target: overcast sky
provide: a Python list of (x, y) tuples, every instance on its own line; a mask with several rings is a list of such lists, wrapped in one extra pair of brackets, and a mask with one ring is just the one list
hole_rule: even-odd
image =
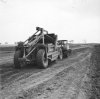
[(100, 44), (100, 27), (99, 29), (100, 23), (100, 0), (0, 0), (0, 42), (3, 43), (5, 42), (12, 43), (19, 41), (23, 41), (25, 40), (35, 32), (35, 27), (38, 26), (39, 26), (49, 31), (49, 32), (53, 32), (57, 34), (58, 35), (58, 39), (62, 39), (73, 40), (76, 42), (81, 42), (85, 40), (88, 42), (99, 42)]

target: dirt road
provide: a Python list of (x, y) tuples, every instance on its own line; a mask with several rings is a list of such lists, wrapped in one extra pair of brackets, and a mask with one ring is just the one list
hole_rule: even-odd
[[(1, 58), (0, 62), (0, 66), (1, 84), (1, 90), (0, 94), (1, 98), (0, 99), (87, 99), (87, 96), (83, 87), (84, 86), (84, 82), (88, 81), (87, 75), (86, 75), (89, 71), (90, 62), (91, 52), (92, 54), (92, 49), (88, 47), (84, 47), (86, 48), (82, 48), (74, 50), (71, 56), (70, 56), (66, 59), (61, 60), (63, 61), (57, 61), (56, 64), (54, 63), (51, 64), (49, 68), (45, 69), (39, 69), (35, 67), (37, 66), (32, 66), (32, 65), (21, 68), (23, 69), (18, 70), (14, 69), (13, 66), (12, 57), (13, 53), (10, 55), (6, 56), (6, 58), (4, 62), (3, 63)], [(9, 60), (11, 61), (6, 61)]]

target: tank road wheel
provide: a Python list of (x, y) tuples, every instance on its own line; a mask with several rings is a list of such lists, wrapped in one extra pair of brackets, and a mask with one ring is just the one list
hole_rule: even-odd
[(61, 60), (63, 59), (63, 53), (61, 48), (59, 54), (58, 58)]
[(21, 51), (19, 50), (15, 52), (14, 57), (14, 67), (17, 68), (21, 68), (21, 65), (18, 59), (19, 58), (21, 57)]
[(47, 60), (46, 54), (44, 49), (40, 49), (37, 53), (36, 59), (37, 61), (37, 65), (41, 68), (47, 68), (48, 66), (48, 58)]

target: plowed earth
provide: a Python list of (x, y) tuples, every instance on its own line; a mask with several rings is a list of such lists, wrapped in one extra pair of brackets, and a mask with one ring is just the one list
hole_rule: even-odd
[[(97, 92), (95, 91), (95, 87), (97, 87), (94, 83), (96, 81), (97, 83), (99, 83), (99, 79), (94, 81), (92, 77), (93, 75), (96, 77), (98, 76), (93, 72), (97, 72), (97, 71), (99, 67), (99, 61), (100, 57), (99, 50), (98, 50), (100, 47), (94, 47), (89, 45), (88, 47), (85, 46), (78, 48), (73, 49), (72, 55), (67, 58), (62, 60), (58, 60), (56, 63), (52, 63), (47, 69), (40, 69), (36, 68), (37, 66), (30, 65), (23, 67), (22, 68), (18, 70), (13, 68), (13, 53), (6, 53), (0, 52), (0, 73), (1, 77), (0, 82), (0, 99), (90, 99), (88, 98), (95, 99), (100, 99), (98, 98), (91, 98), (91, 94), (92, 96), (94, 92), (98, 93), (100, 90), (97, 88)], [(96, 65), (98, 65), (95, 70), (94, 69)], [(98, 84), (99, 87), (100, 87), (100, 85)], [(93, 91), (91, 90), (94, 89)]]

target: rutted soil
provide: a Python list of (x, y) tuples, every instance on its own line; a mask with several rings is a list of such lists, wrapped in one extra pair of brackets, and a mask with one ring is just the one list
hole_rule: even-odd
[(100, 45), (95, 45), (94, 48), (91, 58), (91, 65), (90, 66), (88, 75), (90, 79), (90, 83), (88, 83), (88, 86), (90, 86), (88, 89), (88, 94), (89, 92), (88, 97), (90, 99), (100, 99)]
[[(54, 63), (51, 64), (49, 68), (45, 69), (39, 69), (31, 65), (29, 66), (24, 67), (20, 70), (17, 70), (13, 68), (13, 63), (11, 62), (6, 63), (8, 64), (3, 64), (0, 66), (1, 82), (1, 91), (0, 93), (1, 97), (0, 99), (89, 99), (89, 95), (91, 88), (90, 86), (91, 78), (90, 74), (91, 56), (94, 51), (92, 47), (84, 47), (86, 48), (75, 49), (72, 54), (72, 55), (67, 58), (62, 60), (63, 61), (57, 61), (56, 64)], [(95, 99), (94, 97), (93, 99)], [(93, 63), (93, 60), (92, 61)]]

